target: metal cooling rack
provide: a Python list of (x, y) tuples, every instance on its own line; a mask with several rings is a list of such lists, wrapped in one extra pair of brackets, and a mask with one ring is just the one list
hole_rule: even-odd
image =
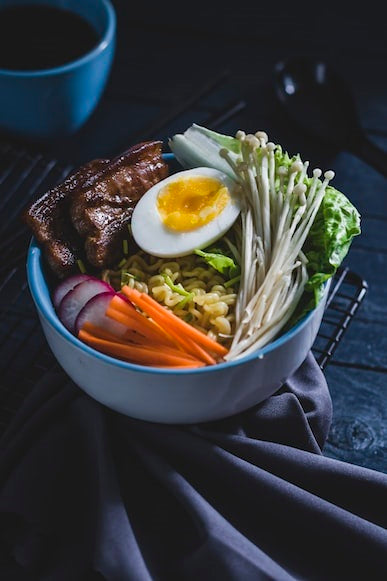
[[(71, 169), (55, 160), (45, 158), (41, 154), (28, 151), (16, 145), (0, 141), (0, 209), (3, 220), (0, 224), (0, 250), (2, 258), (0, 265), (0, 435), (6, 427), (26, 396), (45, 374), (56, 369), (63, 374), (46, 344), (27, 285), (25, 270), (25, 260), (30, 234), (20, 221), (20, 212), (38, 192), (43, 192), (64, 179)], [(367, 290), (367, 283), (354, 273), (345, 268), (337, 274), (332, 285), (323, 320), (313, 351), (322, 369), (327, 365), (355, 314)], [(142, 136), (151, 135), (173, 122), (217, 88), (225, 74), (221, 78), (213, 80), (176, 110), (162, 115), (151, 127), (145, 128)], [(218, 129), (245, 108), (245, 101), (235, 101), (210, 114), (205, 126)], [(128, 142), (135, 142), (135, 136), (128, 136)]]
[(368, 283), (357, 274), (347, 268), (340, 268), (333, 279), (322, 322), (316, 339), (312, 349), (317, 361), (322, 369), (324, 369), (332, 357), (343, 336), (351, 322), (364, 298), (368, 288)]
[(20, 220), (20, 215), (24, 208), (33, 198), (37, 192), (43, 192), (64, 179), (71, 169), (71, 166), (62, 166), (58, 161), (44, 158), (41, 154), (34, 154), (11, 144), (0, 141), (0, 214), (3, 218), (0, 224), (0, 254), (3, 258), (0, 262), (0, 277), (6, 276), (12, 266), (23, 259), (30, 235)]

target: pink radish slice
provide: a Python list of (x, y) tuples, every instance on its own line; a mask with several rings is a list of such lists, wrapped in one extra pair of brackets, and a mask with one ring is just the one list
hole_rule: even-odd
[(52, 298), (55, 309), (58, 309), (61, 301), (67, 293), (80, 283), (90, 279), (96, 278), (86, 274), (76, 274), (65, 279), (58, 284), (53, 293)]
[(58, 315), (63, 324), (72, 332), (74, 332), (74, 325), (77, 317), (81, 310), (91, 298), (102, 293), (111, 292), (115, 292), (110, 285), (98, 279), (89, 279), (77, 285), (64, 296), (59, 306)]
[(115, 293), (109, 292), (104, 292), (90, 299), (82, 309), (78, 315), (74, 327), (76, 336), (86, 321), (87, 321), (102, 328), (118, 337), (122, 337), (127, 330), (126, 326), (111, 319), (110, 317), (106, 316), (106, 312)]

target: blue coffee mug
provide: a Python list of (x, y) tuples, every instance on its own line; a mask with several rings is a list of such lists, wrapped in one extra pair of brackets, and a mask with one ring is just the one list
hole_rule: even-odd
[(35, 139), (46, 139), (55, 138), (73, 133), (87, 120), (97, 105), (106, 84), (114, 57), (116, 30), (116, 19), (114, 10), (109, 0), (0, 0), (0, 10), (8, 6), (29, 5), (39, 4), (68, 10), (84, 18), (96, 31), (99, 39), (98, 43), (93, 49), (77, 59), (58, 67), (41, 70), (25, 71), (0, 69), (0, 129), (19, 136)]

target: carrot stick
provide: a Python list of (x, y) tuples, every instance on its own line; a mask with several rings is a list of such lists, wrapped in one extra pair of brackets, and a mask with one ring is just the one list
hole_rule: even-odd
[[(82, 325), (82, 330), (87, 332), (91, 335), (93, 335), (97, 338), (103, 339), (115, 343), (121, 343), (128, 346), (128, 341), (122, 338), (118, 338), (102, 328), (87, 321)], [(144, 346), (144, 338), (134, 333), (136, 335), (134, 343), (138, 346), (154, 349), (155, 348), (162, 349), (164, 353), (170, 354), (174, 356), (177, 355), (180, 357), (184, 357), (184, 359), (188, 359), (196, 362), (198, 358), (189, 354), (185, 353), (178, 352), (174, 349), (167, 346), (161, 345), (157, 343), (152, 344), (148, 342), (148, 344)]]
[[(118, 297), (114, 297), (110, 304), (106, 315), (127, 326), (132, 328), (145, 336), (149, 336), (150, 340), (154, 335), (155, 331), (160, 332), (159, 341), (169, 345), (174, 345), (186, 352), (191, 354), (197, 359), (199, 359), (209, 364), (216, 364), (216, 360), (198, 345), (194, 342), (169, 328), (168, 333), (156, 323), (148, 319), (136, 311), (134, 307), (130, 305)], [(147, 335), (142, 327), (145, 324), (152, 335)], [(118, 313), (114, 313), (112, 309), (116, 309)]]
[[(110, 303), (106, 314), (117, 321), (151, 339), (153, 339), (168, 345), (174, 345), (174, 342), (170, 339), (165, 331), (152, 321), (138, 312), (135, 308), (128, 305), (123, 300), (116, 296), (115, 295)], [(124, 316), (118, 317), (112, 312), (114, 310)]]
[[(186, 332), (191, 339), (204, 345), (208, 349), (222, 355), (224, 355), (229, 351), (216, 341), (213, 340), (204, 333), (191, 325), (188, 324), (168, 310), (162, 306), (155, 300), (145, 293), (141, 293), (134, 289), (128, 288), (130, 293), (135, 292), (135, 300), (142, 302), (138, 305), (145, 311), (146, 311), (144, 304), (156, 310), (163, 319), (165, 324), (169, 326), (171, 325), (178, 328), (179, 332)], [(131, 299), (135, 302), (133, 298)]]
[[(179, 319), (186, 327), (175, 329), (173, 328), (175, 321), (173, 320), (168, 320), (168, 316), (164, 318), (164, 314), (171, 315), (175, 318), (177, 317), (159, 305), (161, 311), (157, 312), (152, 303), (147, 304), (146, 302), (141, 303), (141, 299), (139, 305), (150, 316), (159, 323), (160, 326), (165, 325), (167, 332), (181, 344), (186, 351), (193, 352), (198, 356), (198, 349), (195, 347), (200, 347), (199, 342), (203, 344), (200, 350), (204, 351), (204, 347), (219, 354), (228, 352), (221, 345), (215, 342), (202, 332), (189, 325), (188, 325)], [(193, 338), (186, 335), (192, 335), (189, 331), (187, 334), (187, 329), (196, 331), (199, 334)], [(214, 360), (211, 356), (211, 361), (206, 360), (212, 364), (216, 362)]]
[(202, 347), (194, 341), (186, 337), (186, 340), (188, 349), (186, 350), (197, 358), (211, 365), (216, 364), (216, 360)]
[[(147, 343), (151, 345), (160, 345), (160, 347), (170, 347), (179, 349), (182, 353), (186, 354), (188, 353), (194, 356), (195, 359), (199, 359), (205, 361), (202, 357), (198, 357), (197, 353), (193, 350), (183, 348), (182, 343), (178, 341), (176, 337), (171, 334), (167, 337), (164, 333), (157, 335), (152, 334), (148, 329), (143, 329), (138, 322), (131, 319), (124, 314), (109, 307), (106, 313), (110, 318), (127, 326), (128, 330), (125, 336), (128, 339), (141, 344)], [(137, 329), (131, 333), (131, 328)], [(154, 324), (156, 330), (160, 328)], [(130, 336), (133, 332), (134, 337)]]
[(171, 312), (167, 310), (145, 293), (142, 293), (125, 285), (121, 290), (130, 300), (141, 308), (159, 324), (166, 326), (168, 331), (171, 328), (178, 332), (185, 333), (187, 337), (198, 343), (210, 351), (223, 356), (228, 352), (226, 348), (210, 338), (206, 335), (192, 326), (188, 324)]
[(115, 342), (126, 343), (125, 338), (117, 336), (94, 324), (88, 321), (85, 321), (82, 327), (83, 330), (99, 338), (104, 339)]
[(216, 364), (216, 360), (204, 349), (194, 341), (187, 337), (182, 336), (182, 334), (175, 331), (169, 328), (168, 333), (178, 348), (182, 349), (186, 353), (190, 354), (196, 358), (206, 363), (211, 365)]
[[(117, 302), (113, 299), (110, 303), (107, 314), (127, 327), (136, 331), (144, 336), (166, 344), (171, 346), (172, 342), (160, 327), (141, 314), (133, 307), (128, 307), (120, 298)], [(117, 312), (121, 316), (117, 317)]]
[(110, 355), (126, 359), (139, 364), (164, 366), (195, 367), (203, 366), (202, 362), (185, 357), (177, 351), (172, 355), (169, 349), (167, 353), (163, 348), (152, 348), (143, 346), (124, 344), (106, 340), (95, 336), (82, 329), (78, 332), (78, 337), (84, 342), (98, 350)]
[(135, 332), (141, 336), (142, 340), (147, 340), (153, 342), (157, 342), (165, 345), (174, 346), (174, 343), (167, 338), (164, 333), (159, 332), (158, 328), (154, 324), (154, 329), (150, 329), (146, 326), (142, 325), (141, 321), (136, 320), (112, 307), (107, 308), (106, 315), (112, 319), (126, 326), (128, 330), (126, 335), (129, 339), (130, 332)]
[(99, 338), (114, 342), (126, 344), (129, 341), (143, 346), (145, 341), (146, 342), (151, 345), (160, 344), (157, 342), (155, 342), (148, 338), (146, 338), (138, 333), (129, 329), (125, 333), (124, 335), (118, 336), (111, 333), (102, 328), (87, 321), (86, 320), (82, 327), (83, 330)]
[[(129, 307), (126, 303), (120, 304), (116, 303), (109, 307), (106, 313), (109, 317), (127, 326), (132, 328), (148, 337), (152, 341), (154, 330), (156, 329), (161, 331), (166, 339), (166, 335), (164, 334), (164, 330), (155, 323), (151, 322), (142, 315), (136, 312), (142, 320), (150, 322), (153, 328), (151, 329), (152, 335), (148, 335), (146, 331), (141, 326), (142, 321), (133, 320), (131, 317), (131, 313), (134, 309), (133, 307)], [(169, 333), (170, 340), (168, 339), (164, 342), (169, 345), (174, 345), (184, 352), (189, 353), (195, 357), (207, 363), (213, 364), (216, 363), (214, 359), (196, 344), (188, 339), (183, 337), (169, 328)], [(160, 343), (163, 340), (160, 336)], [(117, 305), (117, 311), (114, 310)]]

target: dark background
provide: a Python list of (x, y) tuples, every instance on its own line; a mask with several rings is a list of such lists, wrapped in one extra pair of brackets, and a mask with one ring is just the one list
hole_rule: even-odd
[[(246, 99), (249, 107), (224, 130), (233, 131), (241, 125), (247, 130), (265, 129), (274, 141), (279, 141), (290, 150), (302, 150), (303, 156), (312, 157), (321, 165), (321, 153), (331, 164), (336, 157), (333, 151), (315, 152), (316, 144), (305, 140), (279, 116), (272, 86), (274, 65), (279, 61), (293, 56), (305, 56), (326, 61), (336, 68), (353, 89), (362, 122), (373, 135), (385, 130), (386, 60), (386, 27), (383, 13), (373, 1), (357, 6), (353, 3), (323, 2), (319, 3), (259, 2), (238, 2), (231, 8), (224, 2), (206, 2), (154, 3), (113, 0), (117, 15), (117, 52), (108, 87), (95, 113), (76, 136), (49, 145), (50, 151), (65, 160), (81, 162), (94, 156), (117, 153), (153, 129), (152, 136), (164, 138), (187, 127), (193, 120), (204, 121), (208, 113), (236, 99)], [(182, 116), (158, 129), (161, 113), (174, 113), (176, 108), (182, 107), (191, 100), (196, 100), (187, 117)], [(208, 99), (195, 99), (206, 84), (216, 84), (224, 73), (228, 73), (227, 84), (222, 93), (213, 91)]]
[(221, 2), (182, 2), (176, 6), (169, 3), (134, 3), (123, 0), (114, 0), (118, 18), (117, 53), (109, 83), (97, 110), (77, 134), (57, 142), (24, 145), (64, 164), (76, 165), (96, 157), (112, 156), (141, 140), (158, 137), (163, 140), (197, 122), (230, 134), (241, 128), (247, 131), (265, 130), (273, 141), (281, 143), (290, 153), (298, 152), (313, 165), (337, 172), (333, 184), (347, 195), (362, 213), (363, 234), (354, 243), (345, 264), (369, 283), (367, 296), (326, 371), (326, 375), (334, 402), (334, 421), (325, 454), (387, 472), (386, 435), (387, 403), (387, 308), (386, 303), (387, 263), (387, 191), (385, 178), (348, 152), (324, 146), (303, 134), (299, 128), (291, 125), (278, 103), (273, 89), (274, 67), (278, 61), (295, 56), (321, 59), (331, 64), (346, 81), (353, 92), (361, 123), (370, 139), (387, 150), (386, 20), (376, 3), (346, 4), (319, 2), (300, 4), (273, 2), (234, 2), (231, 9)]

